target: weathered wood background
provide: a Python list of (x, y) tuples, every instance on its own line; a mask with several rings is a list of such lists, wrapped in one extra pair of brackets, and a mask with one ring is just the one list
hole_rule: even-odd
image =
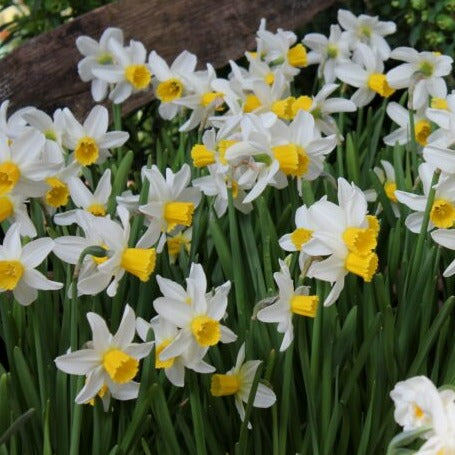
[[(123, 29), (127, 40), (134, 38), (143, 42), (148, 51), (154, 49), (169, 62), (185, 48), (196, 54), (202, 68), (208, 61), (216, 67), (224, 66), (230, 59), (236, 59), (243, 55), (244, 51), (255, 47), (254, 36), (261, 17), (267, 18), (267, 29), (274, 31), (279, 27), (293, 30), (311, 21), (315, 14), (333, 4), (335, 0), (122, 0), (97, 9), (74, 20), (54, 30), (31, 40), (0, 61), (0, 101), (9, 98), (11, 102), (11, 111), (25, 105), (33, 105), (50, 112), (59, 107), (68, 106), (79, 116), (83, 117), (93, 104), (90, 93), (90, 83), (81, 82), (77, 73), (77, 63), (81, 57), (75, 45), (75, 39), (82, 34), (98, 39), (105, 27), (114, 26)], [(128, 112), (151, 100), (151, 93), (141, 93), (125, 102), (124, 111)]]

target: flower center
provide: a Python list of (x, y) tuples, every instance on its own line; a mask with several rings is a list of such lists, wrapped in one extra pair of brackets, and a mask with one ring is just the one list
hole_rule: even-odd
[(211, 380), (211, 394), (216, 397), (223, 396), (233, 395), (237, 393), (240, 388), (240, 381), (238, 375), (230, 374), (213, 374)]
[(24, 268), (21, 262), (17, 260), (2, 260), (0, 263), (0, 289), (5, 290), (12, 290), (16, 287), (22, 276), (24, 272)]
[(363, 228), (349, 227), (344, 231), (343, 236), (343, 240), (346, 245), (351, 252), (357, 255), (362, 256), (366, 256), (370, 254), (372, 250), (376, 247), (377, 243), (377, 233), (373, 229), (367, 228)]
[(426, 146), (428, 142), (427, 139), (431, 132), (431, 127), (430, 123), (426, 120), (419, 120), (415, 125), (415, 138), (418, 143), (422, 146)]
[(245, 100), (243, 107), (243, 112), (248, 113), (252, 112), (261, 106), (261, 103), (259, 99), (256, 95), (252, 94), (247, 94)]
[(52, 130), (46, 130), (44, 133), (46, 139), (53, 141), (55, 141), (57, 140), (57, 136), (55, 132)]
[(281, 170), (287, 175), (295, 175), (297, 171), (299, 162), (297, 147), (293, 144), (286, 144), (273, 147), (272, 150), (273, 150), (275, 159), (279, 162)]
[(305, 47), (301, 44), (297, 44), (289, 49), (287, 53), (287, 59), (290, 65), (296, 67), (303, 67), (307, 66), (307, 55)]
[(107, 52), (103, 52), (98, 55), (96, 59), (98, 64), (104, 65), (111, 64), (113, 63), (113, 59), (111, 54)]
[(159, 84), (156, 90), (156, 95), (159, 100), (163, 102), (170, 102), (176, 99), (181, 98), (184, 88), (182, 83), (179, 79), (175, 78), (171, 78)]
[(203, 144), (197, 144), (192, 147), (191, 153), (191, 157), (193, 161), (194, 166), (200, 168), (198, 167), (203, 167), (215, 163), (215, 156), (214, 152), (207, 149)]
[(309, 112), (313, 104), (313, 100), (311, 97), (304, 95), (305, 96), (300, 96), (293, 102), (292, 107), (293, 116), (296, 116), (299, 111), (302, 110)]
[(368, 84), (368, 88), (377, 93), (381, 96), (387, 98), (395, 92), (395, 90), (389, 86), (388, 81), (387, 83), (386, 75), (378, 73), (374, 73), (369, 76), (367, 84)]
[(45, 196), (45, 200), (46, 204), (56, 208), (66, 205), (68, 203), (69, 195), (69, 188), (64, 182), (59, 179), (55, 177), (51, 177), (46, 179), (46, 183), (52, 188), (46, 192)]
[(420, 65), (419, 70), (423, 75), (424, 77), (428, 78), (432, 76), (434, 71), (434, 66), (431, 62), (425, 61), (423, 61)]
[(430, 212), (430, 219), (435, 226), (439, 228), (451, 228), (455, 221), (455, 208), (453, 204), (447, 200), (440, 198), (434, 201), (432, 208)]
[(264, 77), (265, 82), (269, 85), (272, 85), (274, 83), (275, 77), (273, 73), (272, 72), (268, 72)]
[(190, 202), (179, 202), (169, 202), (165, 204), (164, 211), (164, 217), (167, 223), (167, 232), (171, 231), (175, 227), (178, 225), (191, 226), (192, 222), (192, 219), (195, 208), (194, 204)]
[(219, 142), (217, 146), (219, 154), (219, 159), (222, 165), (227, 165), (228, 163), (226, 159), (225, 156), (227, 149), (236, 143), (238, 142), (234, 140), (230, 140), (224, 139)]
[(220, 325), (218, 321), (211, 318), (205, 315), (194, 317), (191, 323), (191, 329), (192, 333), (196, 340), (199, 345), (204, 347), (216, 345), (219, 341), (221, 337)]
[(300, 315), (315, 318), (319, 300), (319, 296), (312, 296), (294, 295), (290, 301), (290, 305), (292, 313)]
[(338, 48), (334, 43), (333, 45), (332, 43), (327, 46), (327, 54), (328, 58), (336, 58), (338, 55)]
[(104, 216), (106, 215), (106, 211), (105, 207), (101, 204), (95, 203), (93, 203), (86, 208), (86, 210), (95, 216)]
[(144, 282), (149, 280), (149, 278), (155, 267), (156, 259), (156, 250), (153, 248), (148, 249), (138, 248), (126, 248), (123, 252), (121, 260), (121, 267)]
[(0, 195), (3, 195), (11, 191), (16, 185), (20, 177), (20, 171), (17, 165), (11, 161), (7, 161), (0, 164)]
[(165, 360), (160, 360), (160, 353), (170, 344), (172, 340), (170, 339), (166, 339), (156, 346), (155, 359), (155, 367), (156, 369), (163, 368), (169, 368), (173, 366), (175, 358), (173, 357), (169, 359)]
[(363, 278), (365, 282), (370, 282), (377, 269), (378, 263), (378, 256), (373, 252), (371, 252), (365, 256), (361, 256), (354, 253), (349, 253), (346, 258), (345, 263), (345, 267), (348, 271), (353, 273)]
[(75, 158), (78, 163), (84, 166), (90, 165), (96, 162), (99, 156), (99, 150), (98, 146), (96, 142), (92, 137), (85, 136), (78, 140), (75, 150)]
[(111, 349), (104, 354), (102, 363), (104, 368), (109, 375), (113, 382), (120, 384), (126, 383), (130, 381), (134, 378), (138, 371), (139, 361), (118, 349)]
[(447, 100), (443, 98), (437, 98), (437, 97), (431, 99), (431, 108), (433, 108), (443, 110), (449, 110), (449, 108)]
[(368, 26), (364, 25), (360, 27), (359, 31), (359, 35), (362, 37), (366, 38), (370, 38), (371, 36), (372, 31), (370, 27)]
[(303, 228), (296, 228), (291, 234), (290, 238), (297, 250), (300, 250), (302, 246), (310, 240), (313, 232), (314, 231)]
[(128, 82), (137, 90), (141, 90), (147, 88), (150, 83), (151, 79), (151, 74), (149, 70), (145, 64), (134, 64), (126, 67), (125, 72), (125, 77)]
[(296, 100), (295, 97), (289, 97), (282, 100), (275, 101), (271, 107), (271, 111), (276, 114), (280, 118), (286, 120), (292, 120), (295, 114), (294, 112), (293, 105)]
[(200, 102), (202, 106), (206, 107), (214, 103), (218, 105), (222, 104), (223, 100), (223, 93), (219, 92), (207, 92), (202, 95), (201, 94)]
[(167, 241), (167, 246), (170, 257), (171, 256), (175, 258), (179, 255), (182, 245), (189, 253), (190, 247), (190, 240), (184, 236), (180, 233), (173, 237), (168, 238)]
[(418, 405), (414, 405), (414, 414), (417, 419), (422, 419), (424, 416), (424, 412)]
[(395, 195), (395, 192), (397, 188), (397, 186), (395, 182), (387, 181), (384, 185), (384, 190), (387, 197), (392, 201), (396, 203), (397, 203), (397, 199)]
[(11, 216), (14, 212), (14, 207), (9, 197), (5, 196), (1, 196), (3, 197), (0, 197), (0, 222), (2, 222)]

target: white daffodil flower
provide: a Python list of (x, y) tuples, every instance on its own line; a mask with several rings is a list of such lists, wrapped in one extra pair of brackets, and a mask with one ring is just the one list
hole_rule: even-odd
[(5, 136), (0, 136), (0, 196), (4, 195), (14, 190), (18, 194), (28, 197), (41, 197), (47, 189), (44, 180), (61, 167), (59, 164), (51, 164), (43, 162), (42, 153), (45, 141), (44, 135), (30, 127), (27, 131), (18, 137), (9, 146), (9, 139)]
[(5, 234), (3, 243), (0, 247), (0, 292), (12, 291), (15, 299), (20, 304), (25, 306), (29, 305), (37, 299), (38, 295), (38, 290), (57, 290), (62, 288), (63, 284), (48, 279), (41, 273), (36, 268), (48, 255), (52, 250), (54, 246), (54, 241), (49, 238), (42, 238), (29, 242), (22, 248), (19, 231), (19, 226), (13, 223)]
[[(383, 138), (385, 144), (392, 146), (397, 145), (395, 144), (403, 145), (407, 144), (411, 139), (411, 126), (410, 113), (406, 108), (395, 102), (391, 102), (386, 106), (386, 111), (388, 115), (393, 121), (399, 125), (399, 128), (393, 131)], [(427, 145), (431, 132), (431, 125), (430, 123), (422, 111), (413, 113), (414, 125), (414, 135), (416, 142), (423, 147)]]
[(125, 48), (117, 39), (111, 37), (108, 41), (108, 49), (113, 56), (114, 64), (110, 65), (99, 66), (92, 69), (92, 73), (98, 78), (103, 81), (110, 84), (115, 84), (115, 88), (110, 92), (109, 97), (115, 104), (119, 104), (123, 102), (133, 94), (139, 91), (146, 90), (150, 85), (152, 76), (149, 64), (145, 63), (147, 55), (144, 45), (138, 41), (131, 40), (129, 46)]
[[(239, 350), (237, 357), (235, 366), (230, 370), (224, 374), (214, 374), (211, 379), (211, 394), (216, 397), (234, 395), (235, 405), (242, 421), (245, 419), (245, 411), (243, 403), (248, 402), (256, 372), (261, 362), (260, 360), (245, 361), (245, 342)], [(253, 406), (259, 408), (267, 408), (272, 406), (276, 401), (276, 395), (270, 388), (259, 382), (253, 401)], [(248, 422), (248, 429), (253, 427)]]
[(334, 284), (324, 303), (325, 307), (335, 303), (343, 288), (345, 276), (350, 272), (363, 278), (364, 282), (370, 282), (377, 269), (378, 263), (378, 258), (375, 252), (379, 230), (379, 224), (377, 218), (368, 214), (367, 203), (364, 193), (353, 184), (349, 184), (344, 178), (338, 178), (338, 199), (339, 205), (327, 201), (325, 197), (311, 206), (307, 212), (311, 223), (315, 228), (310, 239), (302, 245), (303, 251), (311, 257), (326, 256), (330, 251), (330, 256), (324, 260), (311, 263), (307, 276), (330, 282)]
[(8, 139), (13, 140), (21, 135), (26, 132), (28, 128), (25, 121), (23, 117), (24, 114), (29, 112), (35, 110), (35, 108), (31, 106), (25, 107), (16, 111), (8, 118), (7, 112), (9, 105), (10, 100), (4, 100), (0, 105), (0, 134), (5, 135)]
[(374, 171), (380, 181), (383, 185), (385, 194), (390, 201), (390, 204), (395, 216), (399, 219), (400, 215), (397, 202), (398, 202), (397, 198), (395, 194), (397, 187), (394, 168), (391, 163), (385, 160), (380, 160), (382, 168), (378, 167), (374, 167), (373, 171)]
[(390, 87), (385, 74), (383, 74), (384, 68), (383, 62), (377, 58), (372, 50), (364, 44), (359, 43), (356, 48), (354, 55), (355, 63), (342, 63), (337, 66), (335, 70), (336, 75), (341, 81), (359, 89), (352, 95), (351, 100), (355, 103), (357, 107), (362, 107), (368, 105), (378, 93), (381, 97), (387, 98), (393, 94), (395, 90)]
[(307, 66), (308, 63), (306, 49), (301, 43), (295, 44), (297, 40), (297, 36), (293, 32), (280, 29), (275, 33), (265, 30), (265, 21), (263, 18), (256, 36), (257, 50), (255, 53), (250, 53), (251, 56), (264, 60), (271, 66), (279, 66), (281, 70), (286, 76), (289, 81), (300, 72), (300, 68)]
[(390, 393), (390, 396), (394, 402), (395, 406), (394, 415), (395, 421), (402, 427), (404, 431), (408, 431), (427, 426), (433, 427), (438, 416), (443, 414), (444, 406), (440, 394), (434, 384), (426, 376), (416, 376), (403, 381), (398, 382)]
[(280, 347), (280, 351), (285, 351), (294, 339), (293, 325), (292, 320), (294, 314), (314, 318), (316, 314), (319, 300), (318, 296), (313, 295), (309, 295), (310, 288), (302, 286), (294, 290), (294, 284), (287, 266), (284, 261), (279, 260), (280, 267), (280, 271), (274, 273), (274, 279), (278, 287), (279, 293), (276, 302), (260, 310), (257, 314), (257, 319), (262, 322), (269, 323), (278, 323), (278, 333), (285, 333)]
[(338, 22), (346, 31), (348, 40), (352, 49), (356, 49), (357, 45), (361, 43), (368, 45), (379, 57), (383, 61), (388, 59), (391, 51), (390, 47), (383, 37), (395, 33), (396, 29), (396, 24), (390, 21), (386, 22), (379, 21), (378, 16), (374, 17), (362, 14), (357, 17), (347, 10), (341, 9), (338, 12)]
[(220, 108), (224, 101), (224, 94), (213, 90), (212, 83), (216, 78), (216, 72), (212, 65), (207, 64), (207, 70), (203, 71), (197, 71), (188, 75), (187, 80), (191, 87), (191, 93), (180, 98), (174, 100), (174, 103), (187, 108), (192, 111), (189, 118), (179, 129), (180, 132), (187, 132), (199, 126), (203, 128), (206, 122), (210, 116), (214, 115), (215, 111)]
[(107, 132), (109, 119), (107, 109), (103, 106), (98, 105), (93, 107), (82, 126), (76, 119), (68, 108), (64, 108), (67, 130), (67, 134), (64, 139), (64, 145), (68, 148), (74, 151), (72, 158), (82, 166), (88, 166), (95, 163), (99, 164), (105, 161), (110, 155), (109, 149), (121, 147), (129, 138), (129, 133), (121, 131), (113, 131)]
[[(428, 230), (436, 228), (449, 228), (453, 226), (455, 222), (455, 176), (441, 174), (438, 182), (434, 187), (436, 191), (434, 201), (430, 211)], [(419, 195), (398, 190), (395, 191), (395, 195), (399, 202), (403, 203), (415, 212), (408, 215), (405, 221), (406, 226), (411, 232), (420, 233), (431, 185), (432, 178), (435, 171), (434, 167), (427, 163), (422, 163), (418, 170), (423, 189), (423, 195)]]
[(191, 368), (202, 360), (209, 348), (221, 342), (228, 343), (235, 341), (237, 337), (230, 329), (220, 324), (220, 320), (224, 317), (228, 301), (227, 298), (231, 285), (229, 281), (216, 288), (213, 293), (206, 293), (207, 287), (206, 277), (201, 265), (192, 263), (187, 283), (187, 290), (185, 291), (173, 282), (157, 277), (160, 288), (165, 297), (156, 298), (153, 305), (158, 315), (180, 328), (178, 335), (160, 352), (159, 359), (165, 361), (185, 354), (188, 363), (186, 367)]
[[(86, 185), (77, 177), (73, 177), (68, 180), (68, 187), (71, 198), (76, 206), (96, 216), (105, 216), (107, 212), (107, 204), (112, 190), (111, 179), (111, 173), (110, 169), (106, 169), (100, 179), (94, 192), (92, 193)], [(76, 210), (70, 210), (63, 213), (57, 214), (54, 217), (54, 222), (59, 225), (69, 225), (76, 222)]]
[(445, 98), (447, 94), (447, 87), (443, 77), (449, 75), (451, 71), (453, 59), (448, 56), (433, 52), (419, 52), (412, 48), (408, 47), (400, 47), (393, 50), (390, 57), (397, 60), (406, 62), (394, 68), (387, 73), (387, 80), (390, 86), (395, 89), (410, 88), (410, 107), (417, 110), (427, 106), (429, 96), (440, 98)]
[[(161, 352), (175, 339), (179, 332), (178, 327), (160, 316), (155, 316), (150, 323), (141, 318), (137, 318), (136, 327), (137, 331), (142, 340), (146, 342), (148, 330), (153, 329), (155, 340), (155, 369), (164, 369), (165, 375), (172, 384), (178, 387), (184, 387), (185, 371), (185, 367), (189, 368), (199, 373), (212, 373), (216, 369), (202, 360), (196, 361), (192, 360), (194, 356), (190, 350), (180, 355), (164, 361), (160, 359)], [(167, 279), (169, 286), (174, 286), (177, 293), (181, 292), (178, 285)]]
[(170, 236), (168, 236), (166, 242), (169, 256), (169, 260), (171, 264), (175, 264), (182, 250), (186, 251), (188, 255), (191, 249), (192, 233), (192, 227), (186, 229), (180, 228), (177, 232)]
[[(438, 229), (430, 233), (433, 239), (437, 244), (442, 246), (451, 250), (455, 250), (455, 230), (449, 229)], [(444, 271), (443, 274), (444, 277), (448, 277), (452, 276), (455, 272), (455, 260), (453, 260)]]
[(95, 313), (87, 312), (87, 317), (92, 333), (92, 341), (88, 342), (86, 348), (57, 357), (55, 361), (57, 368), (68, 374), (86, 375), (86, 383), (76, 397), (75, 402), (79, 404), (87, 403), (98, 395), (104, 396), (107, 388), (113, 398), (120, 400), (129, 400), (137, 398), (139, 389), (139, 383), (132, 381), (139, 371), (139, 360), (149, 355), (153, 346), (153, 342), (137, 344), (132, 342), (135, 335), (135, 313), (130, 306), (126, 305), (118, 330), (114, 336), (109, 332), (105, 320)]
[(155, 97), (161, 101), (158, 111), (161, 117), (167, 120), (173, 119), (182, 107), (174, 103), (174, 101), (181, 98), (191, 92), (191, 87), (188, 81), (192, 76), (195, 70), (197, 62), (197, 57), (193, 54), (187, 51), (183, 51), (174, 61), (170, 67), (167, 64), (163, 58), (158, 55), (155, 51), (151, 51), (149, 58), (149, 65), (152, 72), (155, 77), (154, 79)]
[(95, 102), (100, 102), (106, 97), (108, 89), (108, 83), (104, 80), (98, 78), (93, 71), (94, 69), (115, 63), (115, 58), (108, 45), (111, 39), (116, 41), (119, 46), (123, 46), (123, 31), (117, 28), (109, 27), (102, 32), (99, 42), (87, 36), (81, 36), (76, 39), (76, 45), (79, 51), (84, 57), (78, 64), (78, 72), (82, 81), (87, 82), (91, 81), (91, 93)]
[(174, 174), (170, 168), (166, 168), (166, 179), (154, 164), (151, 169), (143, 168), (142, 175), (148, 180), (150, 185), (147, 204), (143, 205), (139, 207), (140, 212), (144, 214), (149, 225), (145, 233), (137, 245), (144, 247), (149, 247), (159, 238), (157, 251), (161, 252), (166, 240), (166, 233), (168, 233), (178, 226), (184, 226), (188, 227), (192, 225), (193, 214), (201, 199), (201, 191), (197, 188), (187, 187), (191, 179), (191, 171), (188, 165), (184, 164), (180, 170)]
[(31, 126), (42, 133), (45, 137), (43, 156), (46, 161), (50, 163), (58, 163), (63, 165), (65, 153), (62, 143), (62, 138), (66, 131), (66, 124), (65, 117), (62, 110), (60, 109), (55, 110), (52, 118), (44, 112), (38, 109), (35, 109), (25, 112), (22, 116), (28, 123)]
[(26, 198), (13, 190), (10, 192), (0, 197), (0, 223), (6, 220), (12, 224), (16, 223), (18, 227), (20, 235), (32, 238), (36, 237), (37, 233), (36, 229), (28, 214), (27, 208), (25, 204)]
[(305, 46), (312, 50), (308, 54), (308, 64), (318, 64), (318, 77), (323, 79), (326, 84), (334, 82), (336, 78), (335, 69), (339, 64), (348, 62), (350, 57), (349, 44), (346, 32), (342, 32), (338, 25), (330, 25), (330, 34), (328, 38), (322, 34), (316, 33), (310, 33), (304, 36), (302, 41)]

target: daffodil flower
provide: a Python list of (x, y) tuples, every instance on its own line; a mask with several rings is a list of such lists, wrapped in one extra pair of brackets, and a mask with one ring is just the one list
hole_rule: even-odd
[(160, 297), (155, 300), (153, 305), (159, 316), (180, 328), (179, 332), (169, 345), (164, 348), (160, 354), (160, 360), (165, 361), (184, 354), (191, 365), (200, 362), (210, 347), (215, 345), (219, 342), (226, 343), (235, 341), (237, 337), (230, 329), (220, 323), (226, 312), (227, 298), (231, 285), (229, 281), (216, 288), (214, 293), (206, 293), (207, 285), (205, 274), (200, 264), (192, 264), (187, 282), (187, 291), (168, 280), (157, 278), (164, 297)]
[[(245, 344), (242, 345), (238, 353), (235, 366), (230, 370), (224, 374), (213, 374), (211, 381), (211, 394), (216, 397), (234, 395), (235, 405), (242, 421), (245, 419), (245, 414), (244, 403), (248, 402), (255, 375), (261, 361), (255, 360), (245, 361)], [(270, 408), (276, 401), (276, 395), (270, 388), (259, 382), (253, 401), (253, 406), (259, 408)], [(248, 422), (248, 429), (253, 427)]]
[(109, 149), (120, 147), (128, 140), (129, 133), (121, 131), (115, 131), (107, 132), (108, 128), (108, 110), (103, 106), (98, 105), (93, 107), (82, 126), (67, 107), (64, 110), (67, 128), (67, 135), (65, 136), (64, 145), (68, 148), (74, 151), (72, 158), (82, 166), (87, 166), (104, 162), (110, 155)]
[(87, 312), (87, 317), (92, 333), (92, 340), (88, 343), (86, 348), (57, 357), (55, 361), (57, 368), (68, 374), (81, 375), (86, 375), (86, 383), (76, 397), (75, 402), (79, 404), (83, 404), (88, 402), (101, 392), (104, 396), (104, 387), (108, 389), (113, 398), (120, 400), (129, 400), (137, 398), (139, 389), (139, 383), (132, 381), (139, 371), (139, 360), (149, 355), (153, 346), (153, 342), (137, 344), (132, 342), (135, 335), (135, 315), (133, 309), (127, 304), (118, 329), (114, 336), (109, 332), (105, 320), (95, 313)]
[(406, 47), (398, 47), (391, 52), (390, 57), (397, 60), (406, 62), (394, 68), (387, 73), (387, 81), (392, 88), (399, 89), (412, 87), (410, 101), (410, 107), (417, 110), (427, 106), (429, 96), (443, 98), (447, 95), (447, 87), (443, 77), (450, 74), (452, 67), (453, 59), (446, 55), (441, 55), (435, 52), (419, 52), (412, 48)]
[(274, 273), (274, 279), (277, 284), (279, 292), (276, 302), (260, 310), (257, 314), (257, 320), (268, 323), (278, 323), (277, 331), (284, 334), (283, 340), (279, 351), (285, 351), (289, 346), (293, 340), (294, 336), (292, 319), (294, 315), (304, 316), (314, 318), (316, 314), (319, 300), (318, 296), (313, 295), (309, 295), (309, 288), (304, 286), (294, 289), (294, 284), (287, 266), (284, 261), (280, 260), (280, 271)]
[(174, 61), (169, 67), (162, 57), (160, 57), (155, 51), (151, 51), (149, 58), (149, 65), (151, 70), (155, 77), (154, 82), (155, 95), (160, 101), (160, 105), (158, 111), (161, 117), (167, 120), (173, 119), (177, 114), (181, 107), (173, 102), (181, 98), (191, 91), (191, 86), (189, 80), (195, 70), (197, 62), (196, 56), (187, 51), (183, 51)]
[(57, 290), (62, 288), (63, 284), (47, 279), (43, 274), (35, 269), (48, 255), (52, 250), (54, 246), (54, 241), (49, 238), (41, 238), (30, 242), (22, 247), (19, 232), (19, 228), (17, 224), (13, 224), (5, 234), (3, 243), (0, 247), (0, 292), (12, 291), (15, 299), (20, 304), (25, 306), (29, 305), (37, 299), (38, 295), (38, 290)]
[(117, 28), (109, 27), (102, 32), (99, 42), (88, 36), (81, 36), (76, 39), (76, 45), (79, 51), (84, 57), (78, 64), (78, 72), (82, 81), (87, 82), (91, 81), (91, 93), (95, 102), (100, 102), (106, 97), (108, 89), (108, 83), (95, 75), (93, 71), (94, 69), (115, 63), (115, 58), (108, 45), (109, 41), (113, 38), (121, 47), (123, 44), (123, 31)]
[[(435, 190), (435, 196), (432, 207), (430, 209), (428, 231), (437, 228), (449, 228), (453, 226), (455, 222), (455, 176), (441, 174), (438, 183), (434, 186)], [(428, 196), (431, 188), (431, 182), (435, 168), (427, 163), (422, 163), (418, 170), (423, 189), (423, 195), (410, 193), (399, 190), (395, 191), (395, 195), (399, 202), (403, 203), (415, 212), (408, 215), (405, 221), (406, 226), (411, 232), (418, 233), (420, 232), (427, 203)]]
[[(70, 178), (67, 183), (70, 195), (76, 207), (81, 208), (95, 216), (105, 216), (107, 212), (107, 204), (112, 190), (111, 179), (111, 170), (107, 168), (101, 177), (93, 194), (79, 178), (75, 177)], [(54, 216), (54, 223), (61, 225), (68, 225), (76, 222), (76, 210), (69, 210)]]
[(0, 134), (5, 136), (12, 141), (16, 138), (20, 136), (29, 129), (26, 121), (23, 117), (24, 114), (35, 110), (35, 107), (29, 106), (17, 110), (12, 114), (8, 118), (7, 113), (10, 101), (7, 99), (0, 104)]
[(114, 89), (109, 93), (109, 98), (116, 104), (122, 103), (133, 94), (146, 89), (150, 86), (152, 78), (152, 74), (148, 63), (146, 63), (146, 50), (143, 44), (138, 41), (131, 40), (129, 46), (125, 48), (116, 38), (112, 37), (108, 41), (108, 49), (113, 57), (113, 64), (109, 64), (93, 68), (92, 72), (97, 78), (110, 84), (115, 84)]

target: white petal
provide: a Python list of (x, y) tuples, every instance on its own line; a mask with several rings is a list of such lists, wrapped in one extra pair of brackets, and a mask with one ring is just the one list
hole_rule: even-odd
[(54, 241), (49, 238), (40, 238), (29, 243), (24, 246), (22, 250), (21, 261), (27, 269), (28, 268), (33, 269), (43, 262), (44, 260), (52, 250), (54, 246)]
[(85, 375), (100, 364), (100, 358), (97, 352), (92, 349), (83, 349), (78, 351), (73, 352), (60, 356), (55, 359), (56, 366), (62, 371), (68, 374), (81, 375)]
[(84, 386), (76, 397), (75, 401), (79, 404), (83, 404), (94, 398), (99, 391), (103, 387), (104, 381), (103, 368), (100, 366), (90, 372), (86, 379), (86, 382)]
[(48, 279), (41, 273), (34, 269), (29, 269), (24, 272), (23, 278), (22, 278), (25, 283), (31, 287), (42, 290), (57, 290), (63, 288), (63, 283), (52, 281)]
[(125, 307), (121, 322), (116, 333), (113, 338), (113, 343), (118, 345), (120, 347), (126, 347), (133, 340), (135, 333), (135, 314), (133, 309), (127, 304)]

